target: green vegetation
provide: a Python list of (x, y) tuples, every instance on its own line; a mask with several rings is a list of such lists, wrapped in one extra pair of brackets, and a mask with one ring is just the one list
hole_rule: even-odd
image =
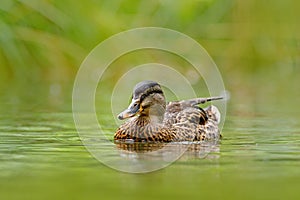
[(208, 51), (217, 62), (222, 71), (235, 74), (248, 73), (254, 73), (258, 71), (279, 71), (288, 75), (297, 71), (296, 67), (299, 63), (299, 35), (300, 29), (298, 25), (300, 2), (291, 0), (285, 1), (278, 0), (272, 1), (246, 1), (232, 0), (218, 1), (214, 0), (178, 1), (128, 1), (124, 0), (108, 1), (87, 1), (75, 3), (69, 0), (60, 1), (56, 0), (2, 0), (0, 7), (0, 41), (1, 49), (0, 58), (2, 79), (17, 80), (27, 79), (62, 80), (66, 77), (73, 77), (81, 62), (88, 52), (101, 41), (112, 35), (121, 31), (137, 27), (152, 26), (159, 26), (174, 29), (184, 33), (198, 40)]
[[(217, 64), (225, 80), (226, 87), (234, 94), (239, 101), (253, 102), (244, 96), (257, 96), (244, 93), (248, 91), (257, 94), (256, 90), (263, 85), (269, 93), (268, 95), (280, 94), (283, 90), (292, 89), (292, 93), (299, 90), (297, 82), (300, 72), (299, 38), (300, 28), (298, 21), (300, 17), (300, 3), (295, 0), (284, 1), (280, 0), (265, 1), (255, 0), (199, 0), (177, 1), (131, 1), (127, 0), (105, 1), (95, 1), (89, 0), (76, 3), (70, 0), (59, 1), (55, 0), (2, 0), (0, 6), (0, 89), (7, 89), (12, 85), (26, 85), (30, 87), (36, 83), (57, 84), (72, 84), (74, 78), (78, 68), (85, 57), (98, 43), (118, 32), (138, 27), (155, 26), (170, 28), (184, 33), (195, 39), (206, 48)], [(280, 82), (280, 87), (273, 87), (276, 82)]]

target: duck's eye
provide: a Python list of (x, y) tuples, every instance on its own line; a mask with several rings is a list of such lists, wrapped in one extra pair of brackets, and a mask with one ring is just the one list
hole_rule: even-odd
[(140, 100), (142, 101), (144, 98), (145, 100), (146, 94), (142, 94), (144, 95), (141, 95)]
[(148, 104), (146, 105), (142, 105), (142, 109), (145, 109), (151, 106)]

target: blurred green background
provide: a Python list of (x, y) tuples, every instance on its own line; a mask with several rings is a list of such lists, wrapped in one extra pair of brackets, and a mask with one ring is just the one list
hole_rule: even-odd
[[(0, 88), (3, 94), (11, 91), (11, 85), (18, 90), (9, 95), (31, 94), (30, 90), (38, 89), (37, 85), (44, 84), (49, 85), (47, 92), (56, 87), (69, 94), (57, 101), (62, 103), (71, 96), (67, 85), (72, 84), (77, 71), (82, 61), (97, 44), (114, 34), (136, 27), (155, 26), (173, 29), (184, 33), (197, 40), (205, 48), (215, 61), (223, 76), (226, 87), (233, 95), (232, 102), (235, 106), (241, 103), (250, 104), (266, 100), (265, 96), (277, 96), (271, 103), (285, 105), (283, 102), (288, 98), (299, 100), (299, 95), (294, 94), (299, 91), (300, 61), (300, 28), (299, 24), (300, 14), (300, 3), (295, 0), (263, 0), (227, 0), (145, 1), (127, 0), (105, 1), (88, 0), (76, 3), (70, 0), (59, 1), (55, 0), (2, 0), (0, 6)], [(290, 91), (291, 95), (287, 97), (286, 90)]]
[[(1, 0), (0, 5), (0, 168), (0, 199), (57, 199), (105, 198), (110, 196), (121, 199), (128, 198), (193, 198), (197, 197), (223, 199), (290, 199), (299, 195), (299, 145), (300, 59), (300, 1), (294, 0), (188, 0), (184, 1), (162, 0), (115, 0), (109, 1), (87, 0), (83, 1), (61, 0)], [(73, 82), (82, 61), (95, 46), (112, 35), (129, 29), (148, 26), (155, 26), (169, 28), (183, 33), (197, 40), (209, 53), (219, 68), (224, 80), (225, 87), (231, 94), (228, 110), (229, 114), (225, 126), (220, 159), (195, 159), (179, 162), (164, 170), (144, 175), (123, 174), (112, 170), (92, 159), (88, 152), (81, 145), (73, 124), (71, 103)], [(115, 128), (106, 116), (101, 116), (107, 124), (107, 132), (112, 134)], [(117, 81), (118, 76), (117, 71), (108, 71), (111, 82)], [(124, 97), (127, 103), (129, 97)]]

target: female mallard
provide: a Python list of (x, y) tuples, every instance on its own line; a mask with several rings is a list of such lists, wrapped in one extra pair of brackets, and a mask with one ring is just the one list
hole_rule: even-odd
[(215, 106), (210, 106), (204, 109), (197, 106), (199, 104), (214, 100), (222, 99), (224, 97), (198, 98), (173, 102), (166, 104), (165, 98), (162, 90), (159, 84), (153, 81), (144, 81), (139, 83), (134, 87), (132, 101), (127, 109), (118, 115), (119, 120), (132, 118), (119, 127), (114, 136), (114, 140), (119, 141), (152, 142), (192, 141), (215, 140), (220, 138), (218, 126), (220, 119), (220, 114), (218, 110)]

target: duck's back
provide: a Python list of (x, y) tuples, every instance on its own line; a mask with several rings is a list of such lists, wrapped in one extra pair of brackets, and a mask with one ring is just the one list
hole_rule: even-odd
[(218, 125), (220, 118), (220, 114), (218, 110), (215, 106), (210, 106), (204, 109), (199, 108), (201, 107), (184, 104), (180, 102), (170, 102), (167, 106), (164, 121), (164, 125), (171, 128), (175, 130), (177, 136), (175, 140), (182, 141), (180, 140), (197, 141), (210, 140), (215, 139), (219, 139), (220, 135)]
[(193, 124), (205, 124), (205, 123), (207, 119), (207, 113), (202, 109), (196, 105), (192, 105), (185, 102), (175, 101), (177, 102), (169, 102), (166, 107), (166, 111), (164, 115), (164, 123), (166, 126), (170, 126), (177, 123), (182, 123), (187, 122)]

